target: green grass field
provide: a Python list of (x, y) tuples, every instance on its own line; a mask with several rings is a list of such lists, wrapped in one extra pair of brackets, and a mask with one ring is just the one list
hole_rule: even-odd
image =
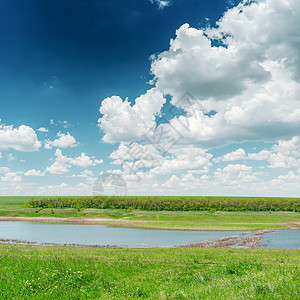
[[(0, 244), (0, 299), (221, 299), (300, 299), (300, 278), (299, 274), (300, 260), (300, 250), (274, 249), (230, 249), (226, 248), (206, 249), (185, 248), (145, 249), (128, 249), (77, 247), (64, 247)], [(67, 208), (61, 209), (24, 207), (24, 203), (32, 197), (0, 197), (0, 220), (14, 219), (19, 217), (48, 222), (62, 222), (66, 221), (119, 226), (148, 228), (229, 230), (236, 229), (299, 228), (300, 214), (296, 212), (254, 212), (248, 211), (238, 212), (172, 211), (152, 211), (124, 209), (83, 209)]]
[[(253, 212), (249, 211), (241, 212), (213, 212), (213, 213), (202, 211), (146, 211), (119, 209), (76, 209), (72, 208), (56, 209), (44, 208), (46, 209), (24, 207), (24, 205), (31, 197), (0, 197), (0, 217), (29, 217), (32, 221), (37, 217), (43, 218), (48, 222), (62, 222), (66, 221), (82, 223), (103, 224), (115, 226), (142, 228), (184, 229), (190, 229), (231, 230), (264, 229), (276, 228), (278, 229), (289, 228), (300, 228), (300, 213), (294, 212)], [(50, 216), (51, 220), (47, 220)]]
[(33, 246), (1, 244), (0, 249), (0, 299), (7, 299), (144, 299), (274, 299), (300, 299), (300, 280), (299, 273), (300, 259), (299, 250), (259, 249), (124, 249)]

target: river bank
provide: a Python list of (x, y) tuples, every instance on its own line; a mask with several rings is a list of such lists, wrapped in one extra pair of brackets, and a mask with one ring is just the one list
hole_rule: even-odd
[[(94, 217), (88, 217), (89, 213), (82, 212), (82, 216), (70, 216), (70, 213), (62, 216), (61, 209), (58, 213), (54, 212), (50, 217), (46, 212), (44, 216), (17, 216), (11, 215), (1, 216), (1, 208), (0, 211), (0, 221), (23, 221), (43, 223), (64, 224), (101, 225), (116, 227), (146, 229), (183, 230), (226, 231), (230, 230), (235, 231), (258, 230), (267, 229), (300, 229), (300, 213), (272, 212), (273, 213), (260, 212), (215, 212), (213, 215), (205, 212), (155, 212), (135, 211), (130, 213), (120, 210), (98, 210), (98, 216), (94, 209), (91, 215)], [(55, 218), (55, 213), (61, 216)]]
[(235, 231), (240, 231), (270, 229), (300, 229), (300, 213), (296, 212), (255, 211), (241, 211), (237, 212), (215, 211), (210, 212), (204, 211), (153, 211), (122, 209), (103, 209), (47, 208), (32, 208), (24, 206), (29, 197), (0, 197), (0, 221), (24, 221), (44, 223), (69, 224), (98, 225), (103, 225), (115, 227), (146, 229), (183, 230), (226, 231), (230, 230)]
[(279, 223), (240, 223), (226, 223), (223, 227), (221, 223), (213, 224), (209, 224), (209, 226), (205, 226), (205, 224), (196, 226), (192, 226), (189, 224), (182, 226), (177, 225), (175, 220), (172, 224), (163, 221), (155, 222), (156, 224), (151, 223), (149, 220), (129, 220), (125, 219), (121, 220), (117, 220), (112, 218), (95, 218), (73, 217), (33, 217), (11, 216), (0, 216), (0, 221), (23, 221), (40, 223), (61, 224), (70, 224), (93, 225), (104, 225), (114, 227), (145, 229), (181, 230), (204, 231), (229, 231), (260, 230), (264, 228), (273, 229), (300, 229), (300, 222)]

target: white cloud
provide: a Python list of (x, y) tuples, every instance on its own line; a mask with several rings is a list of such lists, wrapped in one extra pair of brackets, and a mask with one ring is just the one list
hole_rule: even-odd
[(71, 177), (75, 177), (84, 178), (93, 177), (94, 175), (92, 171), (87, 169), (85, 169), (85, 170), (80, 173), (81, 174), (75, 174), (71, 175)]
[[(161, 194), (165, 193), (164, 188), (169, 192), (190, 194), (190, 191), (205, 191), (212, 194), (221, 191), (226, 194), (274, 193), (283, 194), (273, 183), (280, 181), (282, 190), (286, 195), (287, 187), (296, 192), (298, 186), (284, 185), (283, 181), (296, 180), (296, 173), (300, 168), (300, 140), (299, 136), (300, 120), (300, 35), (299, 27), (300, 2), (296, 0), (266, 0), (250, 1), (246, 0), (224, 13), (215, 28), (197, 29), (185, 24), (177, 30), (175, 38), (171, 40), (169, 49), (152, 57), (151, 70), (154, 79), (150, 82), (154, 87), (132, 105), (128, 101), (116, 96), (105, 99), (100, 107), (101, 117), (98, 122), (104, 133), (103, 141), (113, 143), (122, 142), (110, 156), (115, 164), (123, 165), (122, 173), (140, 193), (150, 188)], [(220, 157), (212, 159), (207, 150), (234, 144), (241, 145), (247, 141), (274, 145), (255, 153), (248, 153), (241, 147)], [(184, 110), (185, 114), (175, 117), (168, 122), (156, 123), (154, 117), (166, 112), (168, 105), (163, 106), (167, 95), (171, 95), (171, 104)], [(176, 142), (166, 149), (165, 140), (161, 139), (150, 145), (146, 144), (145, 135), (151, 129), (150, 134), (160, 132), (168, 134), (168, 139)], [(241, 161), (249, 163), (231, 164), (210, 172), (212, 163)], [(142, 174), (140, 164), (146, 165), (145, 176), (138, 186), (134, 186), (134, 174)], [(172, 174), (162, 185), (157, 182), (162, 174)], [(277, 168), (290, 173), (277, 176)], [(154, 98), (150, 102), (148, 93), (155, 94)], [(168, 150), (164, 157), (158, 150)], [(182, 97), (188, 91), (192, 96)], [(216, 114), (207, 114), (213, 110)], [(148, 152), (153, 159), (149, 159)]]
[(51, 166), (47, 167), (46, 171), (52, 174), (64, 174), (68, 172), (69, 172), (69, 170), (67, 166), (63, 164), (58, 162), (54, 162)]
[(0, 153), (0, 159), (2, 159), (2, 156), (3, 158), (1, 151)]
[(63, 183), (56, 185), (50, 185), (40, 186), (37, 190), (37, 195), (47, 195), (53, 196), (68, 195), (72, 196), (85, 195), (91, 195), (92, 191), (92, 186), (84, 183), (80, 183), (74, 186), (75, 185), (68, 184), (64, 182)]
[[(164, 193), (183, 194), (267, 194), (299, 193), (300, 147), (299, 129), (300, 125), (300, 34), (299, 30), (300, 2), (295, 0), (259, 0), (255, 1), (245, 1), (226, 12), (214, 28), (197, 29), (185, 24), (177, 30), (175, 38), (171, 40), (169, 49), (152, 58), (151, 69), (154, 87), (136, 99), (132, 103), (117, 96), (108, 97), (101, 102), (99, 125), (103, 132), (103, 142), (120, 143), (117, 149), (111, 153), (112, 164), (120, 166), (120, 169), (107, 171), (123, 176), (134, 194)], [(88, 168), (103, 162), (83, 153), (74, 158), (65, 156), (57, 149), (55, 159), (45, 172), (55, 174), (68, 173), (73, 166)], [(38, 191), (45, 194), (62, 193), (91, 192), (91, 187), (85, 183), (92, 183), (94, 175), (89, 169), (67, 177), (87, 178), (85, 182), (75, 186), (65, 184), (45, 186)], [(164, 141), (160, 140), (156, 144), (148, 145), (144, 139), (145, 133), (157, 126), (157, 131), (168, 132), (175, 142), (165, 156), (157, 149), (164, 148)], [(173, 118), (169, 124), (156, 124), (156, 119), (170, 106), (166, 103), (166, 95), (170, 95), (172, 104), (185, 110), (186, 114)], [(45, 149), (72, 147), (77, 145), (76, 139), (69, 134), (59, 133), (55, 140), (45, 140)], [(256, 153), (248, 153), (242, 147), (244, 141), (264, 141), (268, 147)], [(235, 144), (235, 150), (220, 157), (212, 158), (209, 149)], [(9, 169), (2, 169), (2, 173), (10, 173), (3, 180), (22, 179), (21, 173), (13, 172)], [(178, 101), (188, 91), (196, 98), (191, 105), (185, 98)], [(69, 126), (69, 122), (52, 120), (51, 124), (63, 127)], [(45, 173), (38, 170), (33, 169), (26, 172), (26, 176)], [(157, 1), (150, 1), (164, 7), (170, 1)], [(218, 162), (231, 162), (224, 167), (212, 166)], [(212, 110), (217, 111), (213, 116), (206, 113)], [(4, 191), (4, 181), (0, 187), (0, 192)], [(137, 183), (139, 175), (143, 179)], [(0, 149), (2, 141), (0, 132)], [(262, 145), (257, 144), (259, 150)]]
[(169, 150), (173, 157), (165, 157), (159, 161), (158, 165), (150, 171), (151, 174), (155, 174), (159, 175), (173, 173), (182, 172), (186, 170), (195, 170), (200, 173), (204, 173), (208, 172), (211, 165), (210, 158), (211, 160), (212, 155), (208, 153), (204, 150), (199, 148), (189, 147), (175, 149)]
[(71, 165), (87, 168), (87, 167), (94, 166), (97, 164), (102, 164), (103, 162), (103, 160), (96, 160), (91, 157), (87, 156), (85, 153), (81, 153), (81, 155), (73, 159), (70, 159), (69, 161)]
[(271, 152), (267, 150), (261, 150), (260, 152), (256, 153), (249, 153), (247, 156), (248, 159), (251, 160), (259, 160), (257, 161), (263, 160), (267, 160), (269, 157)]
[(49, 130), (45, 128), (45, 127), (41, 127), (38, 129), (36, 130), (40, 132), (47, 133), (48, 131)]
[(295, 135), (292, 139), (288, 140), (281, 140), (276, 144), (272, 147), (270, 154), (268, 158), (269, 166), (270, 168), (293, 169), (300, 167), (300, 137)]
[(111, 143), (118, 142), (130, 142), (141, 138), (149, 128), (155, 126), (155, 116), (160, 112), (161, 108), (166, 101), (162, 94), (157, 89), (151, 89), (146, 92), (146, 94), (142, 95), (135, 100), (135, 104), (132, 107), (126, 98), (125, 102), (119, 96), (113, 96), (103, 100), (99, 111), (103, 115), (99, 120), (99, 125), (105, 134), (103, 138), (103, 141)]
[(68, 132), (66, 134), (59, 132), (57, 135), (58, 138), (52, 141), (48, 140), (45, 141), (45, 146), (43, 146), (47, 149), (51, 149), (54, 147), (63, 148), (74, 147), (78, 146), (78, 143), (77, 143), (75, 138)]
[(148, 0), (153, 4), (157, 4), (159, 9), (162, 9), (170, 5), (171, 4), (170, 0)]
[(227, 186), (236, 186), (246, 182), (253, 182), (257, 180), (258, 178), (253, 174), (253, 170), (252, 166), (243, 165), (239, 164), (230, 164), (223, 168), (224, 169), (218, 168), (214, 173), (214, 177), (215, 181)]
[[(174, 119), (170, 122), (181, 134), (184, 138), (179, 142), (186, 144), (199, 144), (203, 147), (216, 147), (236, 142), (265, 140), (272, 142), (297, 134), (300, 127), (300, 85), (298, 80), (300, 72), (300, 47), (298, 41), (300, 37), (300, 33), (297, 27), (300, 14), (299, 1), (293, 0), (276, 1), (268, 0), (242, 4), (227, 11), (218, 23), (218, 27), (204, 30), (193, 28), (186, 24), (182, 26), (177, 30), (175, 39), (171, 40), (169, 50), (161, 53), (153, 59), (151, 70), (154, 76), (153, 82), (156, 88), (164, 94), (170, 94), (174, 105), (185, 108), (188, 114)], [(188, 91), (208, 110), (214, 110), (218, 113), (209, 117), (200, 110), (196, 111), (187, 107), (186, 101), (176, 102)], [(212, 46), (213, 39), (218, 39), (224, 46)], [(181, 128), (183, 123), (190, 125), (188, 129)], [(170, 124), (163, 124), (161, 128), (169, 128)]]
[[(104, 132), (103, 142), (130, 142), (143, 140), (146, 132), (155, 127), (155, 115), (159, 114), (165, 100), (162, 95), (171, 94), (173, 105), (184, 108), (186, 115), (175, 117), (168, 123), (159, 125), (156, 131), (167, 132), (173, 140), (178, 140), (177, 146), (191, 145), (209, 149), (235, 143), (247, 141), (260, 141), (275, 142), (298, 134), (300, 126), (300, 85), (299, 81), (300, 71), (300, 49), (299, 45), (300, 33), (297, 28), (300, 11), (299, 1), (294, 0), (267, 0), (254, 2), (245, 1), (224, 13), (215, 28), (196, 29), (184, 24), (176, 31), (176, 38), (171, 40), (169, 50), (152, 57), (151, 71), (154, 77), (152, 82), (155, 87), (137, 99), (135, 105), (131, 106), (128, 101), (116, 96), (104, 99), (99, 111), (104, 115), (99, 120), (100, 126)], [(192, 104), (181, 98), (188, 90), (195, 98)], [(267, 152), (261, 152), (259, 156), (251, 153), (248, 158), (252, 160), (260, 160)], [(233, 154), (223, 158), (228, 161), (233, 160)], [(217, 111), (215, 115), (206, 115), (209, 110)], [(239, 155), (243, 159), (243, 153), (235, 153)], [(219, 46), (213, 46), (217, 40)]]
[(213, 159), (214, 162), (219, 162), (223, 161), (224, 162), (229, 161), (233, 161), (242, 160), (246, 159), (246, 154), (244, 149), (240, 148), (232, 152), (225, 154), (224, 156)]
[(7, 160), (10, 161), (16, 160), (17, 158), (11, 153), (10, 152), (7, 156)]
[[(179, 176), (173, 174), (166, 182), (161, 185), (163, 194), (164, 193), (175, 195), (184, 195), (188, 194), (203, 195), (217, 195), (221, 190), (224, 194), (224, 191), (229, 192), (231, 196), (233, 192), (240, 194), (248, 190), (248, 192), (253, 190), (253, 186), (257, 181), (257, 177), (253, 174), (253, 170), (251, 166), (236, 164), (230, 164), (225, 167), (214, 172), (213, 178), (209, 175), (205, 174), (197, 177), (190, 173), (184, 173)], [(159, 188), (156, 184), (155, 188)]]
[(178, 186), (177, 187), (180, 185), (181, 181), (176, 175), (172, 175), (169, 180), (162, 184), (163, 187), (168, 187), (170, 188)]
[(41, 172), (40, 170), (31, 169), (24, 173), (24, 176), (39, 176), (37, 177), (41, 176), (45, 176), (45, 172)]
[(202, 173), (208, 172), (211, 165), (210, 159), (213, 156), (203, 149), (192, 147), (179, 148), (170, 149), (170, 155), (163, 155), (157, 148), (152, 145), (144, 145), (135, 142), (129, 145), (120, 144), (117, 150), (113, 151), (109, 157), (115, 160), (111, 163), (118, 165), (121, 165), (125, 171), (125, 174), (128, 173), (134, 177), (134, 173), (137, 178), (141, 177), (145, 179), (145, 177), (152, 177), (166, 174), (182, 172), (186, 170)]
[(124, 164), (124, 162), (129, 161), (142, 161), (146, 162), (147, 161), (151, 162), (151, 165), (157, 164), (158, 161), (162, 158), (162, 154), (156, 149), (154, 148), (150, 145), (145, 145), (135, 142), (128, 145), (121, 143), (117, 149), (110, 154), (109, 158), (114, 159), (113, 164)]
[(21, 182), (22, 180), (21, 172), (8, 172), (4, 174), (1, 178), (2, 181), (5, 182)]
[(6, 173), (10, 171), (10, 168), (6, 167), (0, 167), (0, 173)]
[(111, 170), (107, 170), (106, 173), (108, 173), (116, 175), (122, 175), (123, 172), (119, 169), (113, 169)]
[(46, 168), (46, 171), (52, 174), (63, 174), (68, 172), (70, 167), (69, 162), (70, 159), (67, 157), (62, 155), (62, 151), (59, 149), (57, 149), (55, 153), (56, 159), (55, 157), (55, 162), (50, 166)]
[(99, 160), (94, 157), (90, 157), (83, 153), (82, 152), (80, 156), (73, 158), (68, 157), (63, 155), (61, 150), (57, 149), (55, 153), (56, 159), (55, 157), (55, 161), (51, 166), (47, 167), (46, 171), (52, 174), (63, 174), (69, 172), (69, 170), (72, 166), (76, 166), (85, 168), (97, 165), (103, 163), (103, 159)]
[(156, 86), (165, 94), (170, 94), (178, 99), (188, 91), (201, 101), (211, 97), (219, 100), (240, 94), (245, 88), (245, 81), (264, 81), (269, 78), (270, 74), (259, 65), (258, 62), (236, 52), (236, 49), (221, 47), (211, 47), (211, 41), (205, 34), (203, 30), (190, 27), (189, 24), (183, 24), (176, 32), (176, 38), (171, 40), (169, 50), (159, 54), (153, 62), (151, 68)]
[(0, 149), (6, 150), (11, 148), (23, 152), (38, 151), (41, 146), (41, 142), (37, 138), (35, 131), (31, 127), (24, 125), (22, 125), (17, 128), (13, 128), (13, 125), (4, 125), (0, 124)]

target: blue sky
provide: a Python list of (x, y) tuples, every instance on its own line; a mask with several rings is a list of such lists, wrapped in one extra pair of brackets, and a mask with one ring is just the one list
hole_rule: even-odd
[[(0, 5), (0, 102), (0, 194), (53, 195), (90, 195), (95, 178), (106, 172), (122, 177), (126, 183), (128, 194), (241, 195), (299, 196), (300, 163), (299, 46), (299, 4), (294, 0), (274, 1), (209, 1), (183, 0), (161, 1), (157, 0), (109, 1), (3, 0)], [(152, 143), (144, 137), (159, 132), (166, 132), (175, 143), (168, 145), (161, 139)], [(132, 155), (134, 148), (141, 151)]]

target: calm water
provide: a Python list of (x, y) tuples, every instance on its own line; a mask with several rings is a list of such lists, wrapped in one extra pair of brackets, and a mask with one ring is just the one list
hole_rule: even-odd
[[(61, 243), (91, 245), (95, 244), (106, 245), (114, 245), (132, 247), (170, 247), (195, 242), (200, 242), (206, 240), (217, 240), (218, 238), (237, 235), (241, 236), (243, 232), (239, 231), (189, 231), (167, 230), (149, 230), (107, 227), (102, 225), (80, 225), (58, 224), (46, 224), (16, 221), (2, 221), (0, 224), (0, 238), (27, 240), (39, 243), (49, 242), (50, 243)], [(265, 247), (280, 248), (300, 248), (300, 230), (282, 230), (277, 232), (267, 234), (263, 237), (264, 241), (271, 242)]]
[[(263, 242), (267, 244), (262, 248), (296, 248), (300, 249), (300, 230), (281, 230), (274, 232), (263, 235), (262, 238)], [(260, 248), (262, 247), (257, 247)]]

